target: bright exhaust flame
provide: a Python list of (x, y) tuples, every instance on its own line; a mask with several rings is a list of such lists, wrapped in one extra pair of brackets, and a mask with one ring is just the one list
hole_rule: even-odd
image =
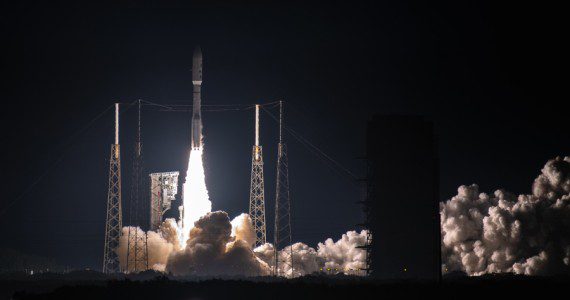
[(194, 227), (194, 222), (207, 213), (211, 211), (211, 204), (205, 182), (205, 176), (203, 164), (203, 151), (202, 147), (197, 149), (192, 149), (190, 153), (188, 167), (185, 181), (183, 185), (183, 204), (181, 208), (181, 224), (179, 225), (181, 228), (181, 240), (180, 238), (181, 247), (184, 248), (188, 239), (190, 230)]

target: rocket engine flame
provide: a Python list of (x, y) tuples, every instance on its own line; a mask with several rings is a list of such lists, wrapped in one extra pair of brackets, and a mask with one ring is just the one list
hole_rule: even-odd
[(189, 236), (189, 232), (194, 227), (194, 223), (203, 216), (210, 212), (212, 207), (205, 181), (205, 176), (203, 162), (203, 148), (193, 148), (190, 153), (188, 167), (186, 177), (183, 186), (183, 204), (180, 208), (181, 218), (180, 226), (181, 238), (180, 237), (181, 248), (184, 248)]

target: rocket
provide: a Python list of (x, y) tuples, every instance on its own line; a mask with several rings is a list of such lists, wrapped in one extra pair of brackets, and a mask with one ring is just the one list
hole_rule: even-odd
[(196, 47), (193, 54), (192, 71), (193, 95), (193, 107), (191, 127), (191, 146), (193, 150), (197, 150), (202, 149), (202, 131), (201, 108), (201, 95), (202, 73), (202, 53), (200, 47)]

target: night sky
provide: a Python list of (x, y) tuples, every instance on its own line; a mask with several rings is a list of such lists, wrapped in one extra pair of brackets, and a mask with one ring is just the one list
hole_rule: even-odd
[[(191, 63), (194, 46), (200, 45), (204, 54), (203, 104), (250, 104), (286, 100), (286, 124), (358, 176), (364, 177), (364, 163), (357, 158), (364, 156), (366, 122), (373, 113), (425, 115), (436, 123), (441, 165), (440, 200), (451, 198), (461, 184), (478, 183), (484, 192), (504, 188), (515, 193), (529, 193), (532, 182), (548, 158), (567, 155), (570, 144), (568, 125), (567, 57), (566, 37), (560, 8), (493, 1), (461, 1), (418, 3), (408, 1), (319, 4), (269, 4), (259, 0), (237, 5), (234, 1), (164, 6), (142, 1), (118, 1), (112, 5), (90, 5), (52, 1), (47, 4), (2, 4), (0, 16), (2, 38), (1, 57), (3, 74), (1, 124), (3, 129), (0, 216), (1, 247), (53, 258), (62, 265), (101, 268), (103, 250), (104, 228), (110, 146), (113, 141), (112, 109), (82, 131), (91, 120), (115, 102), (130, 103), (138, 99), (165, 104), (191, 104)], [(294, 240), (314, 245), (328, 237), (336, 239), (362, 221), (359, 186), (344, 174), (321, 160), (288, 134)], [(214, 210), (226, 210), (233, 217), (248, 210), (249, 185), (254, 122), (252, 110), (203, 112), (206, 178)], [(161, 111), (146, 105), (143, 109), (143, 148), (146, 172), (186, 171), (190, 138), (190, 113)], [(267, 114), (261, 114), (261, 137), (265, 158), (268, 237), (272, 237), (272, 220), (277, 134), (277, 125)], [(133, 107), (121, 115), (121, 139), (123, 171), (123, 205), (127, 221), (129, 181), (136, 115)], [(411, 181), (415, 170), (409, 170)]]

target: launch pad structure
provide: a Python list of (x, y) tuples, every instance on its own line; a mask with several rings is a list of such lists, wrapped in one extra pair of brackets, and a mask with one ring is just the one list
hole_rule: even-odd
[(145, 193), (142, 192), (143, 188), (143, 179), (142, 175), (143, 171), (142, 148), (141, 135), (141, 100), (136, 101), (138, 105), (136, 142), (134, 148), (133, 167), (131, 189), (131, 197), (129, 213), (129, 224), (127, 238), (127, 252), (125, 272), (132, 272), (134, 273), (148, 270), (148, 256), (147, 235), (143, 233), (139, 233), (139, 228), (143, 226), (139, 216), (140, 204), (145, 202)]
[[(291, 277), (293, 277), (294, 272), (293, 261), (292, 231), (291, 224), (291, 208), (289, 186), (287, 148), (283, 138), (283, 130), (284, 112), (283, 101), (279, 101), (279, 135), (276, 180), (276, 189), (274, 225), (274, 276), (279, 276), (279, 264), (289, 264), (291, 271)], [(289, 260), (279, 257), (279, 249), (282, 249), (289, 246)]]
[(255, 233), (255, 238), (256, 236), (254, 247), (260, 246), (266, 243), (265, 202), (264, 182), (263, 165), (263, 157), (262, 148), (259, 144), (259, 110), (260, 106), (258, 103), (255, 107), (255, 143), (252, 152), (252, 163), (250, 187), (249, 208), (249, 213)]
[[(118, 254), (119, 242), (121, 237), (123, 224), (121, 202), (121, 170), (119, 136), (119, 103), (115, 103), (115, 143), (111, 147), (111, 156), (109, 168), (109, 182), (103, 268), (103, 273), (113, 273), (122, 272), (132, 273), (144, 271), (149, 268), (147, 239), (146, 234), (141, 234), (139, 228), (144, 228), (140, 218), (139, 205), (148, 201), (149, 222), (147, 223), (150, 230), (157, 231), (162, 223), (165, 212), (169, 210), (178, 192), (178, 184), (179, 172), (162, 172), (149, 174), (149, 198), (144, 197), (143, 188), (143, 171), (141, 129), (141, 110), (142, 100), (138, 100), (138, 123), (134, 150), (132, 182), (129, 221), (129, 229), (127, 233), (127, 250), (125, 266), (121, 266)], [(263, 150), (259, 139), (260, 121), (260, 108), (264, 109), (271, 117), (279, 123), (279, 135), (277, 155), (274, 232), (273, 241), (274, 245), (273, 276), (294, 276), (293, 268), (294, 254), (292, 243), (291, 210), (288, 169), (287, 147), (283, 137), (283, 129), (290, 130), (284, 127), (284, 110), (283, 101), (279, 101), (279, 120), (266, 109), (266, 105), (276, 106), (277, 101), (265, 105), (255, 104), (255, 142), (252, 149), (252, 160), (249, 205), (249, 213), (255, 233), (254, 248), (267, 243), (266, 220), (265, 212), (266, 206), (265, 199)], [(194, 51), (192, 73), (193, 95), (191, 130), (191, 150), (203, 150), (201, 110), (202, 54), (199, 47)], [(144, 101), (146, 105), (165, 107), (170, 111), (177, 111), (165, 105)], [(279, 266), (288, 265), (286, 273), (281, 273)], [(237, 110), (249, 110), (254, 106), (248, 106)]]
[(178, 182), (179, 172), (171, 172), (153, 173), (149, 174), (150, 180), (150, 230), (157, 231), (161, 225), (164, 213), (171, 208), (171, 203), (175, 198), (178, 191)]
[(111, 154), (109, 164), (109, 177), (106, 218), (104, 251), (103, 266), (103, 273), (117, 273), (121, 271), (118, 254), (119, 243), (122, 227), (121, 189), (121, 167), (120, 156), (119, 133), (119, 104), (115, 103), (115, 142), (111, 147)]

